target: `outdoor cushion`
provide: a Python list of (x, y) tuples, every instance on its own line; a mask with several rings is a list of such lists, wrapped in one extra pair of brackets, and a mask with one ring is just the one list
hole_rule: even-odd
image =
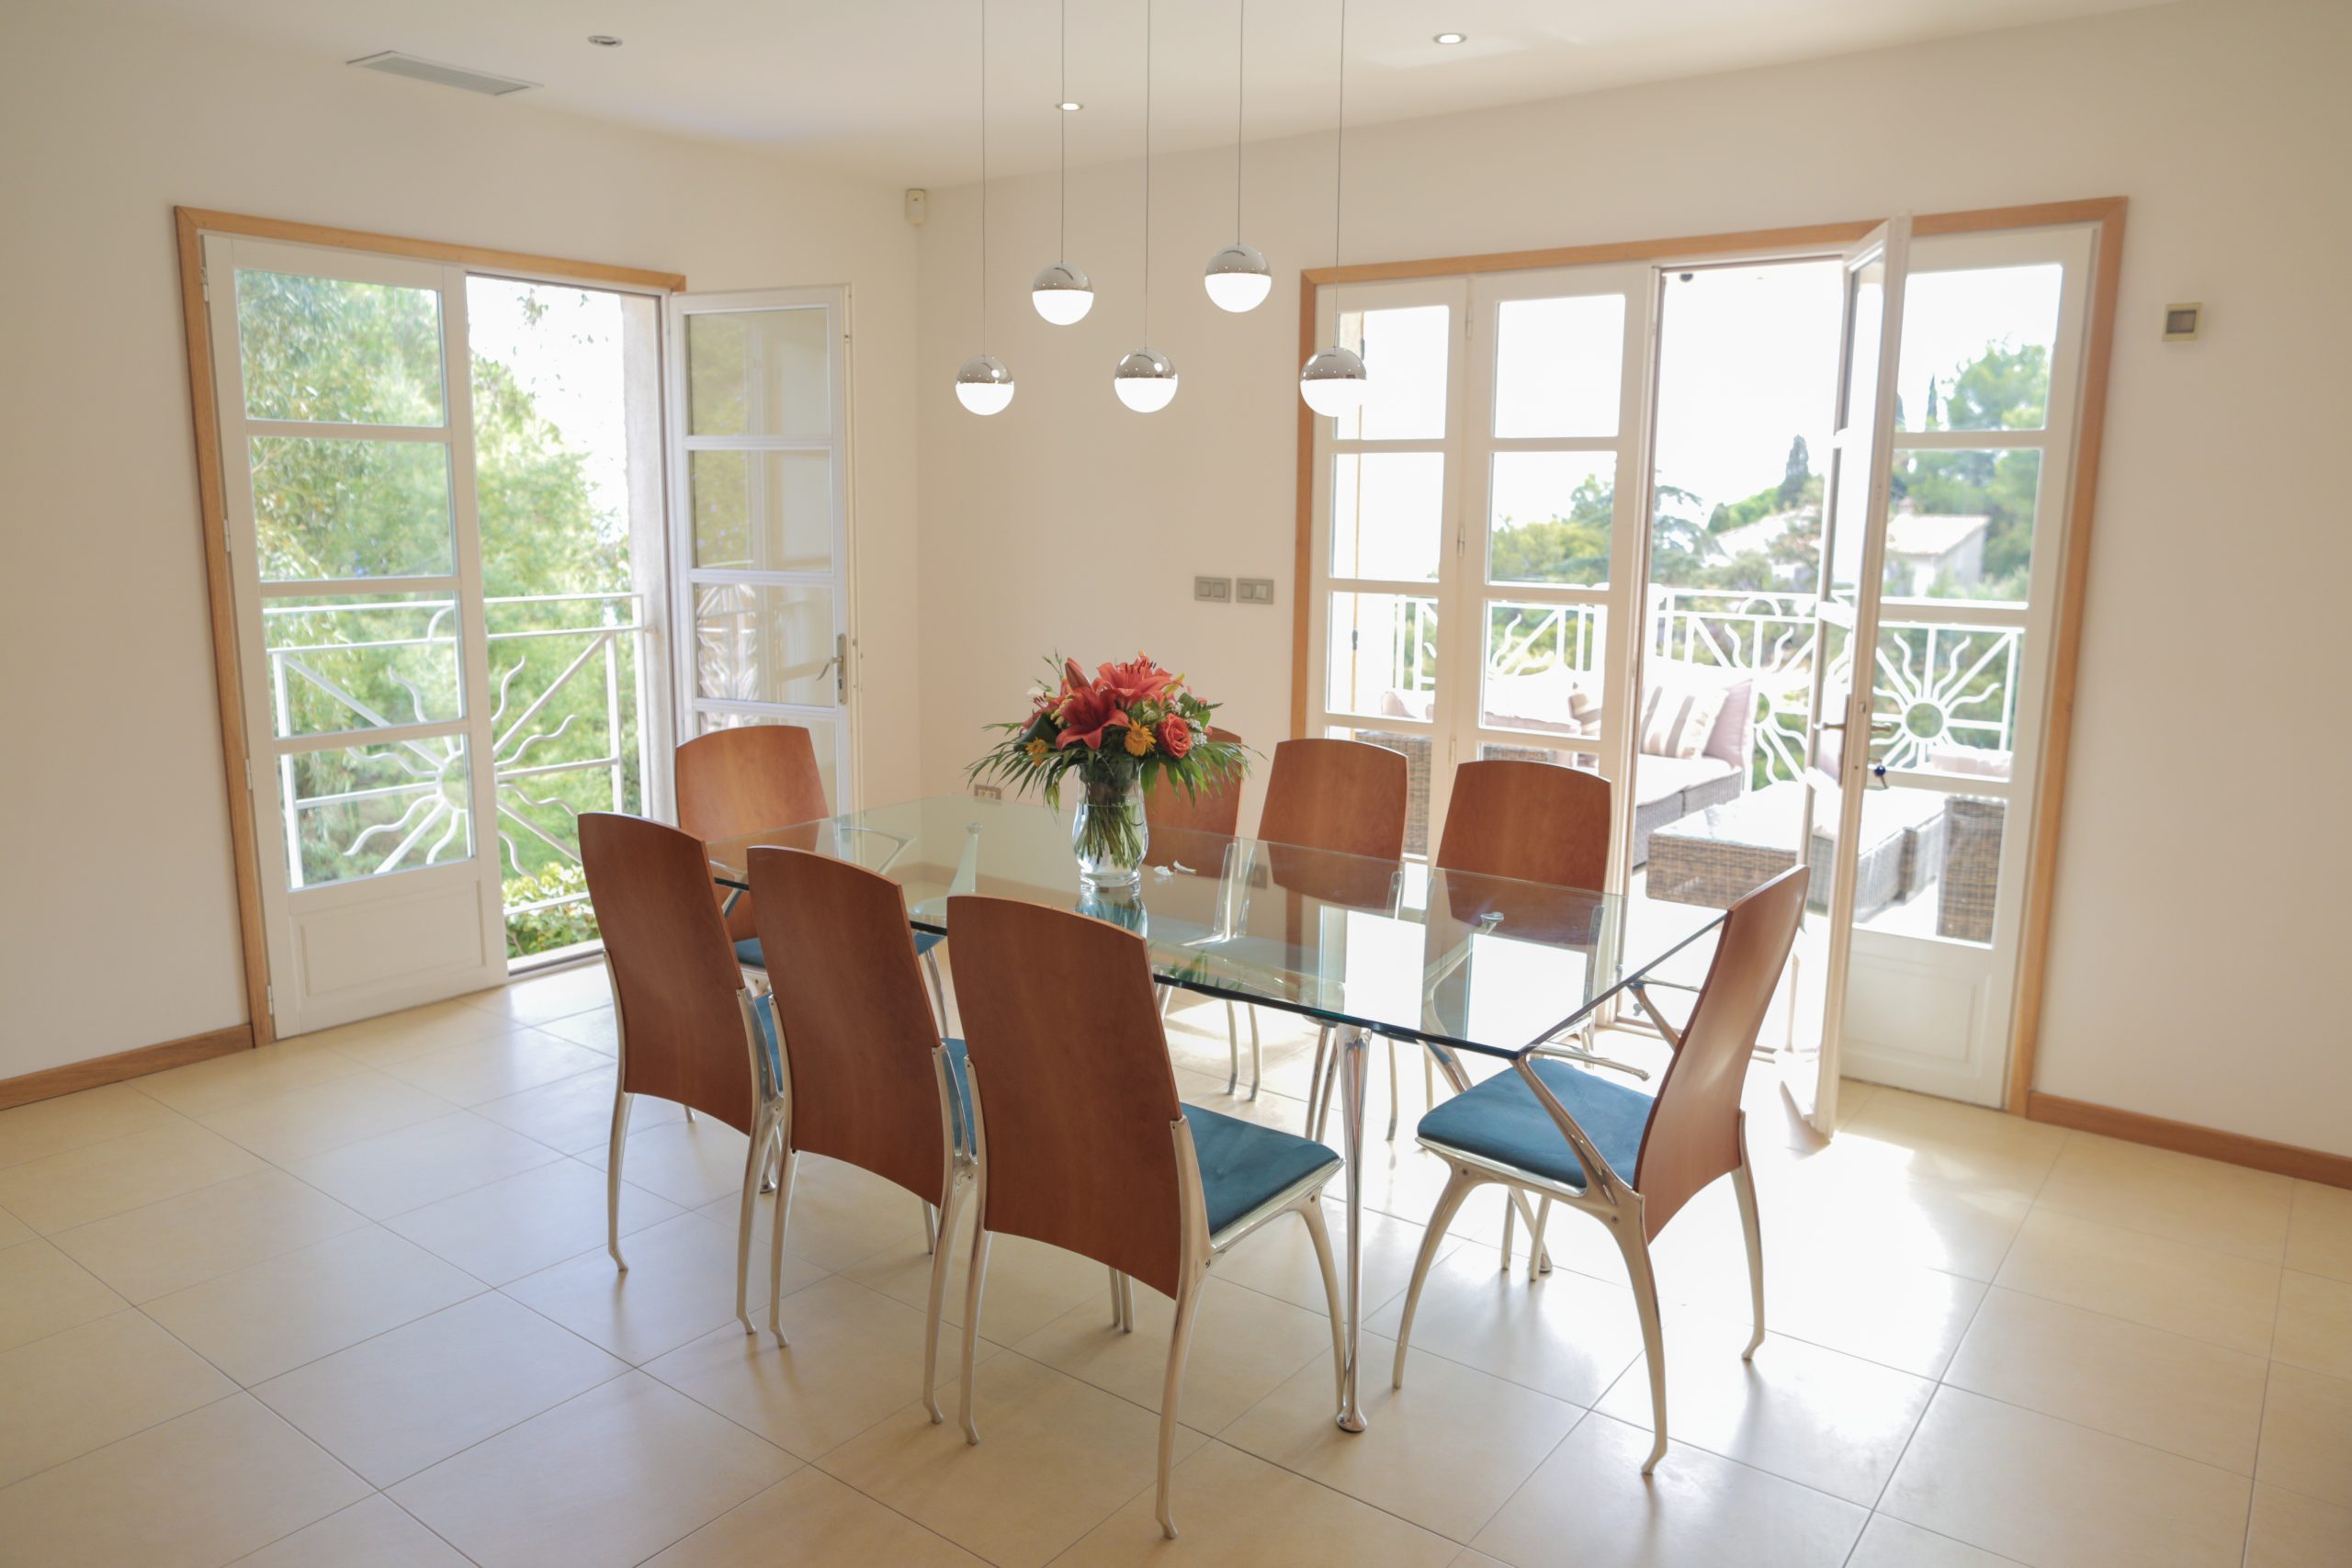
[[(1448, 1100), (1423, 1116), (1417, 1130), (1423, 1142), (1458, 1150), (1581, 1189), (1586, 1183), (1584, 1169), (1555, 1122), (1516, 1070), (1506, 1070)], [(1651, 1097), (1556, 1058), (1537, 1060), (1533, 1069), (1583, 1130), (1617, 1176), (1630, 1186), (1635, 1175), (1639, 1152), (1654, 1101)]]
[[(755, 937), (734, 942), (733, 946), (740, 966), (763, 969), (766, 967), (759, 940)], [(945, 940), (944, 933), (917, 930), (913, 933), (915, 950), (918, 955), (925, 953)]]
[(1635, 771), (1635, 794), (1637, 805), (1645, 806), (1678, 795), (1692, 786), (1737, 773), (1736, 765), (1707, 755), (1685, 759), (1643, 753), (1637, 758)]
[(1322, 1144), (1187, 1103), (1182, 1108), (1191, 1126), (1203, 1182), (1209, 1231), (1212, 1237), (1250, 1212), (1318, 1169), (1339, 1164), (1340, 1156)]

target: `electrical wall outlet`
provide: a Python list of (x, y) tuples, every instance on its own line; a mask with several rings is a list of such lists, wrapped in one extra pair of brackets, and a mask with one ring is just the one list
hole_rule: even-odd
[(976, 784), (971, 786), (971, 792), (977, 798), (991, 800), (1002, 800), (1002, 786), (989, 784)]
[(1194, 596), (1197, 601), (1219, 603), (1230, 603), (1233, 597), (1233, 580), (1229, 578), (1208, 576), (1196, 576), (1194, 580)]
[(1244, 604), (1271, 605), (1275, 603), (1274, 580), (1242, 578), (1238, 581), (1238, 602)]

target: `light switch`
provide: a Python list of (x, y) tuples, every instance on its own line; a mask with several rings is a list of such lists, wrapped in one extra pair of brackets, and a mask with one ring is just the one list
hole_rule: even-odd
[(1194, 580), (1194, 598), (1199, 601), (1220, 603), (1230, 603), (1233, 597), (1233, 579), (1210, 576), (1196, 576)]
[(1274, 580), (1242, 578), (1238, 581), (1238, 601), (1243, 604), (1271, 605), (1274, 604)]

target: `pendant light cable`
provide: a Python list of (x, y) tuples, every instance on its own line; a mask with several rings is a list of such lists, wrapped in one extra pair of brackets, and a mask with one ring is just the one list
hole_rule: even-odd
[(1237, 113), (1235, 190), (1236, 203), (1236, 245), (1242, 243), (1242, 192), (1243, 144), (1246, 102), (1246, 18), (1247, 0), (1238, 0), (1237, 29)]
[(1067, 0), (1061, 0), (1059, 28), (1059, 81), (1057, 108), (1059, 135), (1059, 218), (1058, 259), (1067, 263), (1067, 132), (1069, 111), (1062, 107), (1069, 103), (1067, 85)]
[(988, 118), (987, 114), (987, 81), (988, 0), (979, 0), (979, 146), (980, 175), (978, 276), (979, 279), (979, 342), (984, 355), (986, 351), (988, 196), (987, 154)]
[(1340, 265), (1343, 199), (1344, 157), (1344, 125), (1346, 63), (1347, 0), (1340, 0), (1339, 43), (1340, 57), (1337, 115), (1335, 132), (1334, 237), (1333, 264), (1335, 270)]
[(1148, 322), (1151, 167), (1150, 164), (1152, 95), (1153, 0), (1145, 0), (1146, 13), (1145, 110), (1143, 134), (1143, 204), (1142, 311), (1145, 343), (1149, 341)]

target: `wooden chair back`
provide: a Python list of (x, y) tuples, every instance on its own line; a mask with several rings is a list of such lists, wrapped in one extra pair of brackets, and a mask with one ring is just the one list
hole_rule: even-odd
[(893, 879), (845, 862), (794, 848), (754, 847), (748, 855), (760, 939), (772, 973), (786, 977), (772, 992), (790, 1077), (792, 1145), (796, 1149), (840, 1159), (893, 1180), (928, 1201), (938, 1202), (945, 1177), (941, 1101), (933, 1054), (940, 1043), (936, 1019), (918, 963), (902, 889)]
[[(705, 843), (819, 818), (830, 814), (809, 730), (797, 725), (756, 724), (713, 731), (681, 744), (674, 752), (674, 783), (679, 825)], [(741, 940), (757, 934), (751, 897), (739, 898), (728, 919), (729, 940)], [(717, 889), (722, 904), (727, 889)]]
[(739, 997), (744, 982), (711, 892), (711, 875), (701, 840), (667, 825), (617, 814), (588, 812), (578, 817), (582, 863), (614, 983), (616, 1012), (624, 1042), (620, 1090), (677, 1101), (749, 1134), (756, 1100), (752, 1063)]
[(1433, 863), (1440, 868), (1599, 891), (1605, 883), (1610, 832), (1611, 784), (1598, 773), (1531, 760), (1493, 759), (1464, 762), (1456, 768), (1442, 834)]
[(1408, 763), (1401, 753), (1365, 742), (1333, 739), (1283, 740), (1275, 747), (1258, 836), (1261, 840), (1393, 861), (1403, 855), (1409, 800)]
[[(1145, 798), (1146, 823), (1152, 829), (1174, 829), (1230, 837), (1237, 832), (1242, 789), (1238, 778), (1206, 789), (1192, 796), (1162, 776)], [(1211, 726), (1206, 732), (1209, 740), (1238, 744), (1241, 737), (1228, 730)]]
[(1182, 1263), (1180, 1192), (1170, 1127), (1182, 1114), (1143, 938), (1105, 922), (1026, 902), (976, 896), (952, 897), (948, 923), (955, 953), (954, 980), (985, 1143), (983, 1226), (1080, 1253), (1173, 1296)]
[(1645, 1230), (1652, 1237), (1691, 1196), (1741, 1163), (1741, 1091), (1760, 1025), (1781, 978), (1804, 911), (1808, 869), (1801, 864), (1781, 874), (1731, 907), (1688, 1027), (1659, 1086), (1632, 1184), (1643, 1197)]

